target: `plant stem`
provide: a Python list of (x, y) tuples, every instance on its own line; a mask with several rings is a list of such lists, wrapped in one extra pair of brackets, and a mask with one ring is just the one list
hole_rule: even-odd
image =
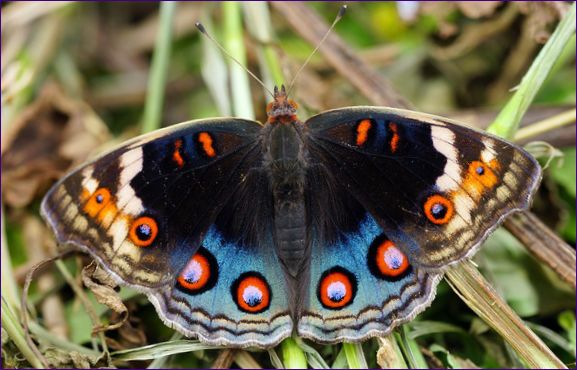
[(520, 128), (514, 135), (513, 138), (516, 141), (521, 141), (526, 140), (539, 135), (570, 124), (575, 124), (575, 117), (577, 113), (577, 109), (572, 109), (548, 118), (528, 126)]

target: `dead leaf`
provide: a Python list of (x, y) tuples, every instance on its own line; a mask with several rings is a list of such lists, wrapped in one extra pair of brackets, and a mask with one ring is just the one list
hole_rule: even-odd
[[(119, 338), (115, 342), (113, 346), (111, 343), (110, 347), (119, 350), (144, 346), (147, 344), (147, 340), (144, 329), (143, 323), (137, 315), (129, 315), (129, 319), (125, 321), (124, 325), (119, 328), (118, 331)], [(128, 312), (133, 312), (138, 309), (138, 305), (133, 302), (127, 302)], [(115, 312), (113, 312), (110, 319), (112, 321), (118, 321), (122, 315)]]
[(96, 263), (91, 263), (82, 270), (82, 280), (84, 284), (94, 295), (98, 302), (105, 305), (113, 311), (118, 314), (120, 318), (113, 324), (106, 326), (100, 326), (93, 329), (93, 333), (117, 329), (122, 326), (128, 317), (128, 310), (116, 290), (114, 289), (117, 285), (110, 275), (105, 271)]
[(29, 204), (37, 194), (43, 193), (51, 184), (73, 166), (86, 160), (89, 155), (103, 143), (109, 140), (108, 129), (87, 104), (64, 96), (55, 84), (49, 84), (42, 91), (39, 97), (13, 121), (2, 138), (2, 184), (4, 202), (13, 207), (23, 207)]
[(51, 368), (77, 368), (81, 369), (94, 368), (99, 362), (101, 360), (97, 357), (84, 354), (74, 351), (66, 351), (53, 347), (49, 347), (45, 349), (44, 354)]

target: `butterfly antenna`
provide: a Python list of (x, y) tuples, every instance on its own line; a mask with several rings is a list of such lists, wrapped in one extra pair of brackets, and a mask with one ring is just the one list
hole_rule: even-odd
[(224, 47), (209, 34), (204, 26), (200, 22), (196, 22), (195, 25), (199, 31), (203, 34), (219, 48), (221, 52), (231, 59), (251, 76), (274, 98), (274, 94), (271, 90), (267, 88), (263, 81), (260, 79), (252, 72), (245, 66), (228, 52)]
[(340, 21), (344, 15), (347, 9), (347, 5), (342, 5), (339, 11), (333, 22), (313, 51), (309, 55), (305, 61), (301, 66), (294, 76), (288, 88), (287, 95), (289, 94), (293, 87), (295, 82), (302, 71), (307, 65), (325, 41), (336, 25)]

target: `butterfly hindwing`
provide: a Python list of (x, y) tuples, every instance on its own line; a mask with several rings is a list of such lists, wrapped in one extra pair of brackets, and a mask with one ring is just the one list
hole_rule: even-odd
[(269, 193), (269, 178), (256, 161), (253, 167), (234, 188), (232, 195), (204, 236), (201, 248), (190, 258), (173, 283), (164, 289), (153, 291), (149, 296), (167, 324), (190, 336), (197, 336), (205, 343), (238, 347), (256, 346), (265, 347), (275, 345), (292, 333), (293, 326), (284, 276), (273, 247), (272, 228), (272, 200)]
[[(343, 341), (358, 341), (377, 335), (386, 335), (396, 326), (411, 319), (429, 305), (433, 298), (440, 275), (427, 272), (412, 264), (408, 257), (391, 241), (374, 219), (323, 166), (315, 166), (309, 170), (308, 186), (310, 190), (308, 211), (311, 216), (310, 233), (311, 237), (310, 282), (304, 294), (308, 296), (307, 303), (301, 308), (297, 329), (300, 336), (324, 343), (331, 343)], [(325, 197), (318, 192), (320, 188), (325, 189)]]
[(308, 146), (313, 161), (320, 163), (372, 214), (388, 236), (407, 254), (414, 263), (425, 268), (439, 268), (471, 254), (487, 235), (510, 212), (528, 207), (530, 198), (540, 179), (541, 172), (538, 163), (522, 149), (500, 139), (437, 117), (403, 110), (369, 107), (353, 107), (324, 112), (304, 122), (309, 131)]
[(153, 292), (149, 296), (168, 325), (189, 336), (198, 336), (206, 343), (239, 347), (255, 346), (264, 347), (275, 345), (292, 333), (292, 321), (289, 311), (284, 277), (273, 249), (267, 247), (272, 242), (246, 245), (237, 240), (230, 240), (213, 224), (205, 237), (201, 247), (178, 276), (174, 284)]

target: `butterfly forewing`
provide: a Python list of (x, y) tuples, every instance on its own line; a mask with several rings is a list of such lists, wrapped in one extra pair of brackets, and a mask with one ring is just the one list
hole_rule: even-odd
[(402, 110), (368, 107), (355, 107), (329, 111), (313, 117), (305, 123), (309, 131), (307, 145), (313, 163), (323, 166), (365, 207), (389, 236), (409, 257), (416, 264), (425, 268), (440, 268), (472, 253), (488, 234), (505, 216), (513, 211), (527, 208), (531, 197), (540, 179), (541, 173), (538, 163), (524, 150), (500, 139), (437, 117)]

